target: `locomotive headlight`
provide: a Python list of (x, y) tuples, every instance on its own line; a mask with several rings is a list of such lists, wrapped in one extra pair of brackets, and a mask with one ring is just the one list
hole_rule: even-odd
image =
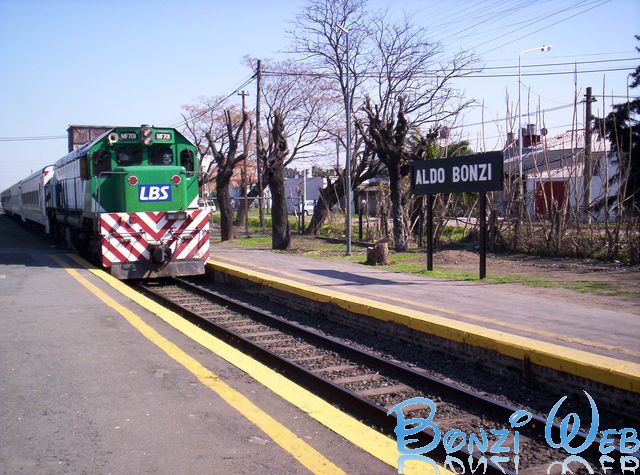
[(138, 184), (138, 179), (137, 177), (132, 175), (128, 179), (128, 184), (132, 186), (134, 186)]
[(186, 220), (187, 218), (187, 213), (183, 211), (179, 211), (181, 212), (170, 212), (166, 213), (166, 218), (169, 220)]
[(181, 177), (179, 175), (175, 175), (171, 178), (171, 182), (175, 185), (177, 186), (178, 185), (181, 183)]
[(146, 145), (151, 145), (152, 141), (152, 131), (151, 127), (146, 126), (142, 126), (141, 128), (142, 136), (142, 142)]

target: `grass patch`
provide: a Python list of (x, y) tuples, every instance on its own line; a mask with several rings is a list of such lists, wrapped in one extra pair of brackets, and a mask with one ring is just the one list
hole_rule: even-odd
[(584, 293), (591, 293), (600, 295), (617, 296), (624, 296), (626, 293), (622, 291), (614, 284), (602, 282), (586, 280), (578, 280), (574, 282), (567, 282), (562, 284), (562, 287), (568, 289), (578, 291)]
[(478, 274), (476, 274), (469, 272), (462, 272), (438, 270), (428, 271), (426, 268), (426, 262), (402, 262), (402, 260), (394, 260), (388, 268), (390, 270), (397, 272), (414, 274), (437, 278), (445, 280), (466, 281), (470, 281), (479, 280)]
[(213, 248), (218, 247), (239, 247), (245, 249), (252, 249), (271, 250), (271, 236), (264, 236), (248, 237), (238, 236), (232, 241), (221, 242), (217, 240), (210, 241)]
[[(591, 294), (625, 297), (629, 294), (614, 283), (588, 280), (581, 280), (569, 281), (565, 279), (548, 278), (544, 275), (522, 273), (488, 274), (485, 280), (480, 281), (477, 268), (470, 271), (468, 265), (465, 270), (455, 270), (451, 264), (439, 266), (433, 271), (426, 270), (426, 253), (414, 250), (401, 253), (390, 250), (389, 257), (391, 264), (380, 268), (388, 271), (418, 275), (452, 281), (462, 281), (492, 284), (518, 284), (532, 287), (549, 288), (561, 288)], [(364, 266), (366, 259), (366, 249), (358, 246), (352, 246), (352, 255), (346, 256), (346, 246), (344, 242), (336, 243), (308, 236), (303, 236), (292, 233), (291, 247), (285, 251), (273, 251), (281, 253), (304, 255), (302, 256), (336, 262), (354, 263)], [(252, 237), (237, 237), (233, 242), (226, 242), (212, 241), (212, 255), (215, 256), (215, 247), (239, 247), (245, 249), (254, 249), (271, 250), (271, 236), (254, 236)]]

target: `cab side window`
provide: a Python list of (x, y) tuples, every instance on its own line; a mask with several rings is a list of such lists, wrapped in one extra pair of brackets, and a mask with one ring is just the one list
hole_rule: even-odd
[(191, 150), (185, 149), (180, 154), (180, 160), (181, 164), (185, 169), (188, 175), (194, 175), (194, 155)]
[(94, 153), (92, 157), (92, 168), (93, 176), (100, 176), (101, 173), (111, 171), (111, 155), (109, 151), (105, 150), (99, 150)]

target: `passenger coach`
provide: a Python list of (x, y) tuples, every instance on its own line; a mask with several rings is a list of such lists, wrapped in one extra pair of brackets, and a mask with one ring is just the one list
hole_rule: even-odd
[(34, 223), (43, 227), (46, 233), (50, 233), (50, 226), (49, 217), (46, 211), (46, 203), (50, 195), (50, 181), (53, 176), (53, 166), (47, 166), (14, 185), (10, 188), (2, 192), (0, 199), (2, 206), (6, 213), (17, 216), (24, 222)]

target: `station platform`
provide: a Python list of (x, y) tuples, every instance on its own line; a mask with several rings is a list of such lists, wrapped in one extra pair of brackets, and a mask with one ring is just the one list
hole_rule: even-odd
[[(371, 430), (271, 371), (168, 311), (156, 308), (142, 296), (122, 290), (118, 281), (47, 242), (0, 214), (0, 392), (0, 473), (23, 474), (46, 473), (103, 473), (120, 474), (143, 473), (280, 473), (341, 473), (386, 474), (397, 473), (395, 441)], [(268, 386), (286, 388), (286, 398)]]
[(214, 247), (209, 265), (216, 270), (319, 301), (330, 301), (345, 309), (382, 320), (395, 322), (422, 331), (468, 344), (481, 346), (519, 359), (528, 358), (534, 363), (640, 394), (640, 308), (635, 311), (617, 310), (603, 305), (578, 303), (569, 297), (553, 298), (547, 292), (514, 284), (491, 284), (469, 281), (452, 281), (387, 271), (383, 268), (307, 257), (278, 252), (222, 247)]
[[(16, 474), (49, 473), (338, 473), (397, 474), (397, 452), (395, 440), (377, 433), (296, 385), (133, 291), (107, 275), (0, 214), (0, 391), (0, 472)], [(521, 348), (525, 338), (530, 352), (556, 351), (556, 360), (586, 365), (588, 370), (609, 365), (609, 377), (638, 392), (640, 349), (638, 341), (640, 314), (541, 298), (512, 286), (438, 280), (390, 272), (383, 269), (272, 252), (214, 247), (210, 266), (282, 290), (336, 303), (376, 318), (418, 323), (417, 331), (446, 331), (452, 338), (463, 333), (471, 345), (489, 343), (500, 349)], [(423, 466), (407, 466), (405, 473), (432, 473)]]

